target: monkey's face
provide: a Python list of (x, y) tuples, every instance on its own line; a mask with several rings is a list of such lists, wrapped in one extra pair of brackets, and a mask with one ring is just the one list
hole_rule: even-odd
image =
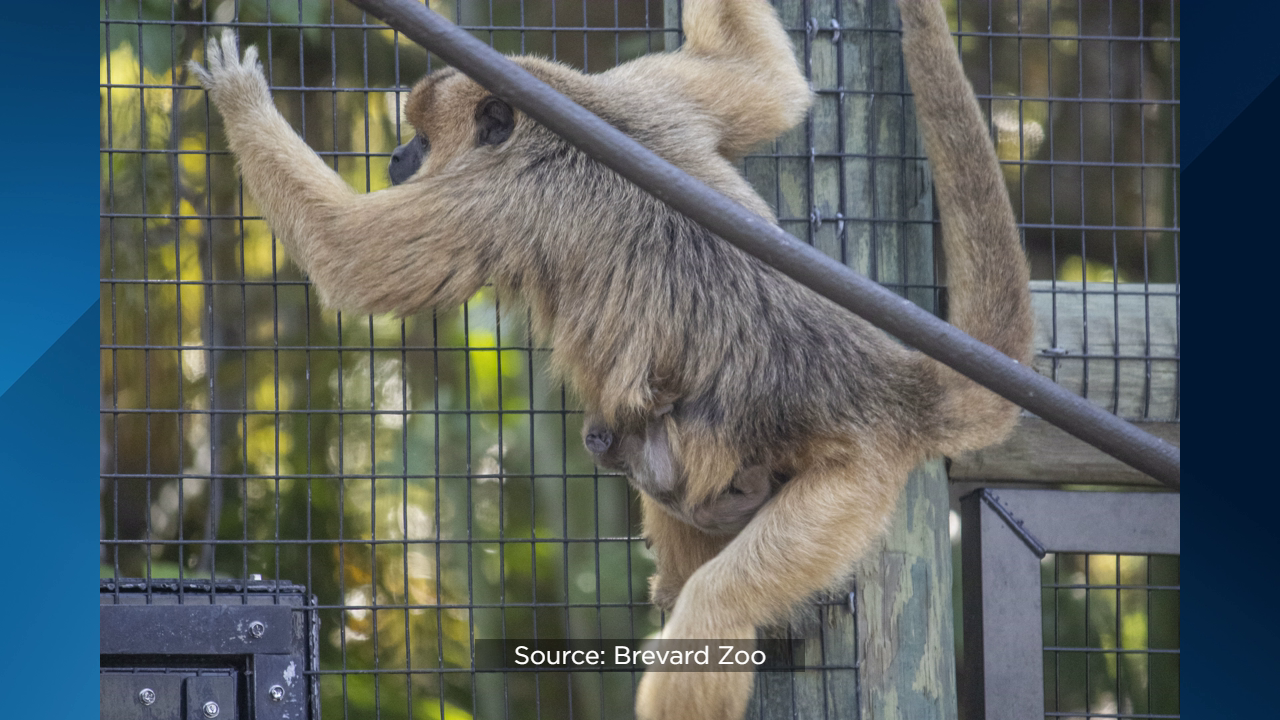
[(452, 68), (446, 68), (424, 77), (410, 92), (405, 104), (405, 119), (417, 131), (413, 138), (393, 151), (389, 171), (392, 183), (398, 185), (408, 181), (422, 170), (428, 174), (474, 152), (490, 151), (505, 144), (516, 130), (517, 115), (510, 105), (489, 93), (476, 83)]

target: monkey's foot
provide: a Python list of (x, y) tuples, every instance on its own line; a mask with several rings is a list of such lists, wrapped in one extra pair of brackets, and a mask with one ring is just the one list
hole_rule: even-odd
[[(636, 715), (639, 720), (740, 720), (744, 714), (754, 680), (754, 672), (743, 671), (731, 672), (702, 671), (698, 672), (646, 672), (639, 685), (636, 698)], [(689, 623), (682, 619), (689, 614), (678, 606), (662, 633), (662, 639), (694, 639), (711, 642), (713, 646), (712, 659), (716, 657), (714, 640), (731, 640), (739, 647), (755, 638), (755, 627), (716, 627), (705, 616)]]
[(639, 685), (636, 700), (636, 715), (639, 720), (740, 720), (744, 714), (754, 679), (754, 672), (704, 672), (646, 672)]

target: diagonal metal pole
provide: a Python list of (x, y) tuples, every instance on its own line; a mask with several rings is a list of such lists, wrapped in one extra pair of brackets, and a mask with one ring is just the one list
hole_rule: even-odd
[(1180, 486), (1180, 449), (1101, 409), (915, 305), (789, 235), (780, 227), (746, 209), (665, 160), (532, 75), (495, 50), (415, 0), (349, 0), (441, 58), (612, 170), (734, 245), (883, 330), (1071, 434), (1177, 490)]

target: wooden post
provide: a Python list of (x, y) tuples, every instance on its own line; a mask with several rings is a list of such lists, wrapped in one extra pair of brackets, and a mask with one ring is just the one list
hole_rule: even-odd
[[(936, 312), (931, 180), (916, 125), (903, 70), (897, 9), (893, 0), (773, 0), (818, 95), (808, 121), (777, 141), (775, 158), (766, 147), (744, 162), (744, 174), (775, 209), (783, 227), (857, 270), (901, 291), (916, 303)], [(748, 718), (901, 719), (953, 720), (957, 717), (953, 623), (950, 609), (952, 584), (947, 477), (940, 458), (913, 470), (888, 532), (852, 570), (851, 586), (824, 599), (810, 617), (789, 629), (793, 636), (807, 638), (806, 665), (833, 668), (825, 671), (759, 676)], [(667, 0), (668, 27), (678, 17), (677, 0)]]
[[(784, 227), (856, 269), (902, 292), (916, 303), (936, 312), (931, 176), (923, 152), (903, 70), (897, 8), (893, 0), (780, 0), (777, 5), (785, 27), (808, 30), (791, 35), (818, 95), (807, 123), (778, 142), (778, 151), (788, 158), (772, 162), (747, 161), (748, 176), (766, 195), (773, 188)], [(951, 591), (952, 585), (947, 477), (941, 459), (924, 464), (911, 474), (888, 533), (854, 566), (852, 584), (795, 631), (812, 640), (807, 650), (809, 665), (849, 665), (857, 669), (809, 673), (783, 687), (779, 677), (761, 676), (759, 717), (800, 717), (951, 720), (957, 716)], [(850, 597), (857, 615), (848, 612)]]

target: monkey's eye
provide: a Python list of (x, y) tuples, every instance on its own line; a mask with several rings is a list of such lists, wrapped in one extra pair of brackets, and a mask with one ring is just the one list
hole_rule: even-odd
[(726, 490), (726, 494), (733, 495), (745, 495), (745, 492), (736, 486), (731, 484), (730, 484)]
[(514, 112), (508, 104), (497, 98), (490, 96), (479, 103), (476, 110), (477, 137), (476, 142), (477, 146), (498, 145), (506, 141), (513, 132), (515, 123)]

